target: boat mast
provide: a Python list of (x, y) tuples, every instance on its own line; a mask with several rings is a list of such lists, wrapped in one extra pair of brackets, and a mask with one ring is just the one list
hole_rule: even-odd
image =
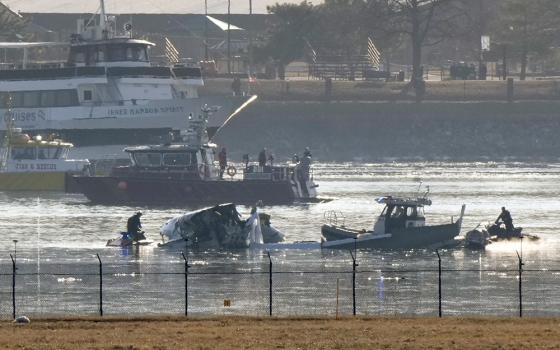
[(100, 0), (100, 28), (101, 26), (102, 30), (106, 30), (106, 24), (107, 20), (106, 16), (104, 0)]
[(107, 39), (109, 37), (108, 20), (106, 13), (104, 0), (100, 0), (100, 20), (99, 25), (101, 30), (101, 34), (103, 39)]

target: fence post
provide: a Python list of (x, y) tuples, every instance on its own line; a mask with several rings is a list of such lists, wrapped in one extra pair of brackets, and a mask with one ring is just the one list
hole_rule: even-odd
[(16, 293), (15, 289), (16, 283), (16, 263), (13, 255), (11, 253), (10, 255), (12, 262), (12, 308), (13, 306), (12, 313), (13, 318), (15, 321), (16, 315)]
[(354, 253), (350, 252), (352, 258), (353, 264), (352, 262), (353, 267), (352, 278), (352, 286), (353, 306), (353, 316), (356, 316), (356, 267), (359, 265), (356, 263), (357, 251), (357, 245), (356, 238), (354, 238)]
[(184, 268), (185, 288), (184, 290), (185, 294), (185, 317), (189, 316), (188, 315), (188, 270), (190, 266), (188, 264), (188, 259), (185, 255), (184, 252), (181, 252), (184, 262)]
[(273, 298), (272, 293), (273, 289), (272, 278), (272, 270), (273, 266), (271, 258), (270, 253), (271, 252), (267, 251), (267, 255), (269, 260), (269, 316), (272, 316), (272, 306)]
[(99, 262), (99, 311), (101, 318), (103, 315), (103, 271), (102, 262), (100, 258), (99, 254), (96, 254)]
[(439, 318), (443, 317), (442, 316), (442, 268), (441, 257), (438, 250), (436, 248), (436, 253), (438, 257), (438, 295), (439, 305), (438, 303)]
[(522, 318), (523, 316), (522, 294), (522, 278), (523, 266), (524, 264), (522, 260), (522, 256), (516, 251), (518, 258), (518, 277), (519, 283), (518, 283), (519, 303), (519, 317)]

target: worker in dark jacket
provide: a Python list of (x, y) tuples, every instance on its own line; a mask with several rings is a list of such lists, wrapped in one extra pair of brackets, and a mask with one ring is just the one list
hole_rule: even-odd
[(223, 179), (223, 175), (227, 166), (227, 156), (226, 149), (227, 148), (223, 147), (218, 155), (219, 165), (220, 170), (219, 174), (219, 178), (222, 179)]
[(140, 218), (142, 215), (141, 211), (136, 213), (127, 220), (127, 231), (128, 235), (132, 240), (137, 241), (144, 239), (145, 239), (144, 233), (141, 229), (142, 227), (141, 223)]
[(507, 233), (512, 233), (514, 229), (513, 222), (510, 212), (504, 207), (501, 207), (501, 212), (497, 219), (496, 219), (495, 223), (498, 224), (498, 223), (501, 219), (505, 225)]
[(262, 167), (266, 166), (267, 158), (266, 152), (266, 148), (263, 148), (259, 154), (258, 157), (259, 166)]

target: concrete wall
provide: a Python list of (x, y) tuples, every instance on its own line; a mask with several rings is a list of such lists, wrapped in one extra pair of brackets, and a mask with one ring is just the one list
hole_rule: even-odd
[(274, 102), (261, 100), (250, 107), (230, 123), (216, 138), (216, 142), (228, 147), (231, 161), (241, 161), (242, 153), (250, 153), (253, 160), (262, 146), (272, 150), (277, 160), (288, 160), (295, 153), (301, 153), (306, 146), (310, 146), (315, 159), (322, 161), (373, 161), (397, 159), (404, 160), (462, 160), (499, 161), (505, 160), (554, 161), (560, 160), (560, 102), (519, 102), (515, 103), (495, 102), (430, 102), (419, 104), (410, 103), (340, 102), (336, 103), (312, 102)]

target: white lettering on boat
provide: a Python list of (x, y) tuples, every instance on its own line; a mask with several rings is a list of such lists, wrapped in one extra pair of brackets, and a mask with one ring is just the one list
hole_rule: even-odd
[(18, 170), (56, 170), (58, 165), (54, 164), (37, 164), (17, 163), (19, 164), (15, 164), (15, 169)]

